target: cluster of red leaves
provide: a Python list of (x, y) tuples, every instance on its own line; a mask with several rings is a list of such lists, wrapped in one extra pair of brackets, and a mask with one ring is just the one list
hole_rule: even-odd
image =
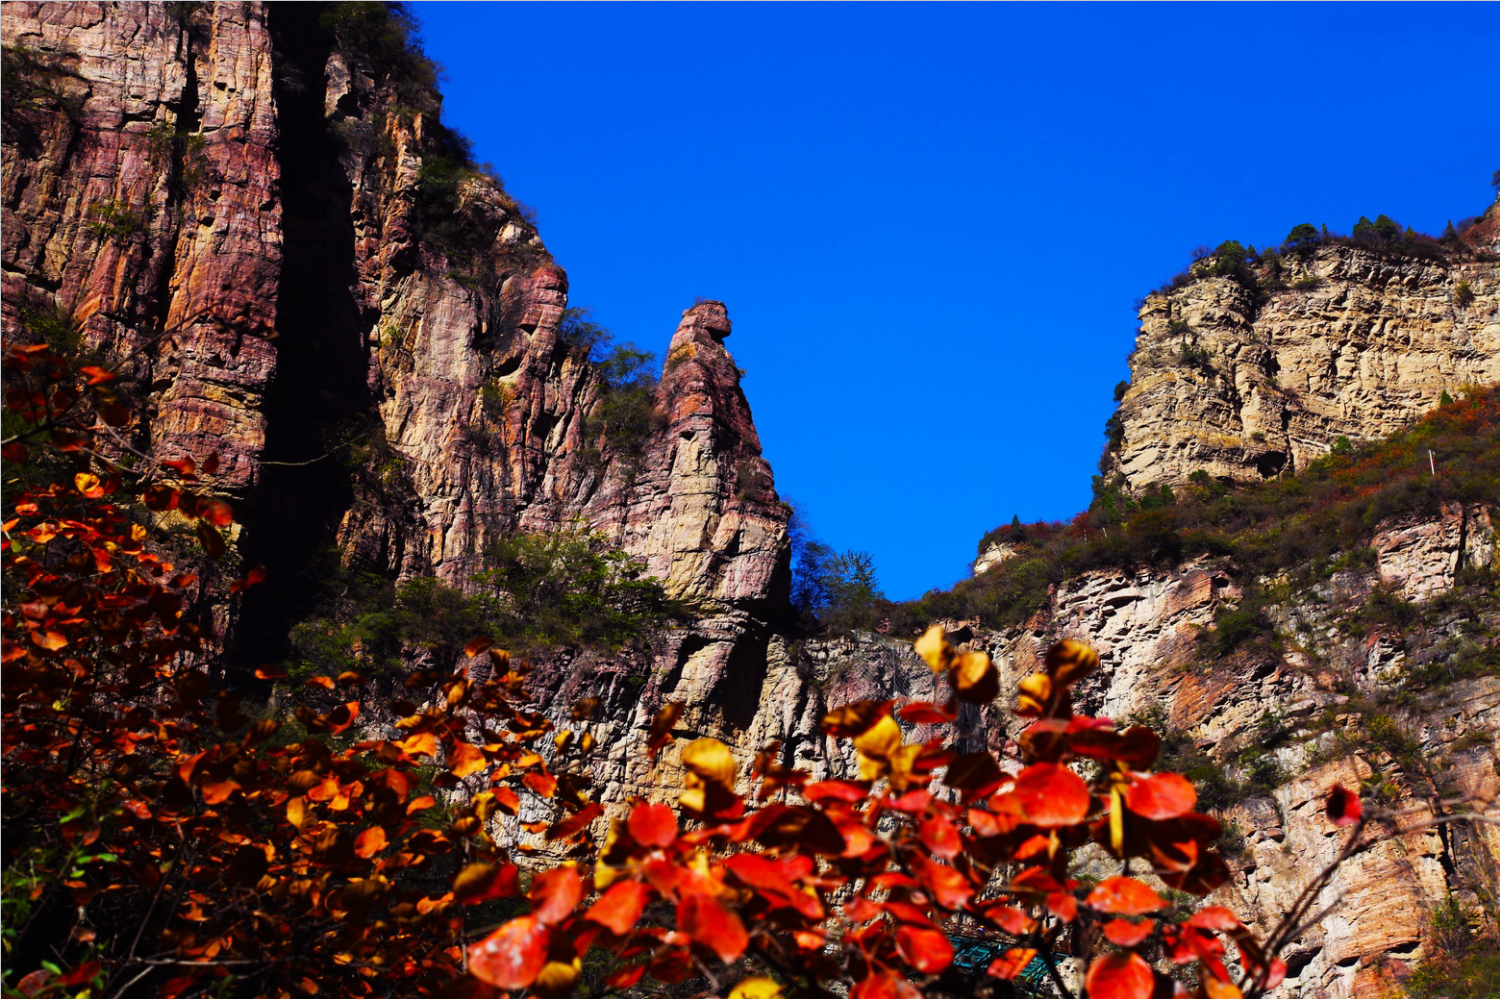
[[(1183, 776), (1151, 771), (1159, 743), (1153, 732), (1071, 713), (1068, 689), (1099, 666), (1089, 648), (1067, 640), (1048, 650), (1042, 670), (1023, 681), (1018, 714), (1036, 719), (1020, 738), (1024, 767), (1008, 774), (989, 752), (957, 754), (940, 740), (906, 744), (898, 718), (924, 726), (954, 719), (959, 700), (985, 704), (997, 694), (998, 673), (986, 654), (954, 650), (935, 627), (916, 648), (953, 686), (949, 703), (866, 701), (835, 710), (823, 722), (828, 735), (853, 742), (861, 778), (817, 781), (775, 762), (774, 746), (759, 755), (754, 769), (760, 785), (755, 808), (736, 792), (738, 776), (729, 748), (712, 739), (697, 739), (681, 751), (689, 782), (679, 801), (686, 825), (665, 805), (641, 801), (611, 824), (592, 871), (598, 898), (585, 907), (583, 881), (574, 869), (556, 869), (533, 899), (533, 910), (504, 924), (471, 951), (471, 972), (499, 989), (561, 995), (571, 987), (581, 958), (591, 947), (605, 947), (622, 961), (606, 984), (624, 988), (645, 978), (674, 983), (749, 955), (763, 966), (813, 982), (850, 981), (854, 999), (914, 996), (953, 964), (952, 935), (985, 936), (1009, 946), (986, 970), (997, 978), (1012, 979), (1038, 957), (1097, 950), (1084, 979), (1092, 999), (1140, 999), (1183, 990), (1154, 969), (1148, 957), (1197, 966), (1200, 996), (1223, 999), (1275, 986), (1286, 970), (1227, 908), (1212, 906), (1189, 911), (1164, 899), (1148, 882), (1125, 872), (1085, 887), (1069, 873), (1076, 851), (1091, 845), (1167, 886), (1201, 897), (1226, 881), (1228, 869), (1209, 845), (1221, 832), (1218, 821), (1192, 810), (1197, 795)], [(1095, 761), (1098, 777), (1088, 783), (1068, 765), (1079, 758)], [(1225, 963), (1232, 940), (1241, 969), (1239, 985)]]
[[(153, 551), (149, 512), (173, 509), (214, 529), (231, 521), (228, 503), (189, 490), (197, 465), (174, 461), (175, 484), (131, 478), (90, 451), (92, 420), (105, 419), (84, 389), (66, 392), (70, 368), (38, 349), (9, 358), (34, 385), (14, 397), (65, 470), (14, 498), (4, 524), (4, 846), (7, 883), (26, 919), (7, 930), (20, 992), (31, 996), (89, 988), (111, 998), (132, 990), (166, 999), (230, 990), (247, 995), (568, 995), (591, 949), (612, 955), (603, 991), (704, 977), (715, 990), (727, 964), (773, 972), (810, 995), (827, 996), (821, 982), (850, 981), (853, 999), (910, 999), (952, 967), (954, 935), (990, 937), (1005, 949), (986, 971), (1001, 980), (1062, 952), (1089, 958), (1084, 982), (1092, 999), (1139, 999), (1181, 991), (1154, 966), (1196, 964), (1199, 997), (1226, 999), (1274, 986), (1285, 969), (1227, 909), (1171, 904), (1153, 884), (1201, 896), (1226, 881), (1215, 819), (1193, 811), (1195, 792), (1182, 776), (1154, 771), (1156, 735), (1073, 713), (1068, 689), (1099, 666), (1088, 647), (1063, 641), (1021, 685), (1018, 714), (1034, 720), (1021, 737), (1019, 770), (984, 752), (958, 753), (940, 740), (907, 743), (902, 726), (936, 726), (999, 696), (999, 674), (985, 653), (954, 650), (934, 628), (916, 649), (952, 688), (946, 703), (866, 701), (836, 709), (823, 720), (828, 736), (852, 744), (859, 778), (813, 781), (767, 746), (754, 761), (752, 798), (729, 747), (706, 737), (681, 746), (678, 807), (639, 799), (609, 818), (579, 775), (592, 745), (589, 701), (574, 707), (578, 730), (558, 731), (524, 699), (525, 668), (483, 638), (470, 643), (465, 662), (407, 679), (408, 697), (372, 711), (356, 694), (365, 679), (352, 673), (309, 680), (290, 739), (277, 719), (248, 717), (239, 696), (212, 681), (213, 654), (188, 618), (190, 579)], [(1071, 869), (1082, 849), (1118, 859), (1122, 873), (1084, 886)], [(681, 704), (660, 711), (645, 741), (652, 755), (669, 746)], [(766, 999), (780, 987), (759, 975), (734, 987), (736, 999)], [(1358, 818), (1358, 798), (1335, 792), (1328, 811), (1341, 824)], [(517, 865), (520, 855), (545, 849), (566, 863)], [(1072, 766), (1083, 759), (1097, 776), (1086, 781)]]

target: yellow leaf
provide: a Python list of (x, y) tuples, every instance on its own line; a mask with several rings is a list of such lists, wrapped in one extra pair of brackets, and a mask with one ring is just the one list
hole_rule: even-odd
[(734, 987), (730, 993), (729, 999), (775, 999), (780, 995), (781, 987), (771, 978), (764, 976), (755, 976), (742, 981)]
[(682, 750), (683, 766), (706, 782), (712, 783), (732, 792), (737, 778), (737, 767), (728, 746), (716, 739), (704, 737), (696, 740)]
[(545, 999), (559, 999), (571, 992), (579, 977), (581, 968), (581, 959), (575, 958), (568, 962), (549, 961), (544, 965), (532, 986), (533, 990)]
[(300, 796), (287, 799), (287, 820), (295, 827), (300, 830), (305, 822), (306, 814), (305, 800)]
[(901, 732), (894, 718), (887, 714), (871, 728), (853, 739), (856, 750), (873, 757), (888, 758), (901, 744)]
[(923, 748), (922, 744), (914, 743), (900, 746), (890, 754), (888, 760), (890, 767), (889, 780), (892, 788), (898, 792), (904, 791), (910, 781), (916, 761), (921, 755)]
[(1099, 665), (1098, 655), (1092, 648), (1080, 642), (1070, 639), (1066, 639), (1053, 645), (1046, 653), (1044, 663), (1055, 684), (1060, 687), (1067, 687), (1095, 671)]
[(96, 475), (89, 473), (77, 473), (74, 478), (75, 486), (80, 493), (89, 498), (96, 498), (103, 495), (103, 490), (99, 479)]
[(941, 672), (946, 668), (951, 652), (951, 648), (946, 641), (944, 629), (938, 625), (932, 625), (915, 644), (915, 650), (928, 664), (934, 672)]
[(1036, 717), (1045, 711), (1052, 694), (1053, 686), (1051, 678), (1044, 673), (1034, 673), (1022, 680), (1020, 687), (1021, 691), (1016, 713), (1023, 717)]

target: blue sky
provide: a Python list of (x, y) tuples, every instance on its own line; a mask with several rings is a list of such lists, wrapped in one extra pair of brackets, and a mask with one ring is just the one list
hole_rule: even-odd
[(725, 300), (736, 327), (728, 345), (747, 374), (744, 384), (779, 489), (833, 548), (871, 551), (887, 594), (904, 599), (964, 577), (983, 532), (1010, 519), (1064, 519), (1086, 507), (1115, 384), (1125, 377), (1136, 324), (1131, 303), (1184, 267), (1194, 247), (1232, 238), (1259, 246), (1277, 243), (1300, 221), (1348, 231), (1359, 216), (1384, 213), (1427, 233), (1487, 207), (1500, 157), (1499, 7), (1492, 4), (1105, 4), (513, 4), (417, 2), (427, 53), (446, 68), (444, 120), (474, 139), (477, 158), (493, 162), (512, 194), (536, 209), (543, 240), (570, 276), (571, 298), (622, 339), (663, 352), (682, 310), (700, 296)]

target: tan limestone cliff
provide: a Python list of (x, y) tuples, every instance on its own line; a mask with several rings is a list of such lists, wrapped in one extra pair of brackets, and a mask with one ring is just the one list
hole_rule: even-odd
[(1107, 478), (1120, 475), (1133, 491), (1151, 483), (1179, 483), (1198, 470), (1226, 479), (1255, 479), (1290, 472), (1325, 454), (1343, 436), (1355, 443), (1388, 435), (1437, 405), (1444, 392), (1457, 397), (1465, 385), (1485, 385), (1500, 379), (1500, 267), (1490, 230), (1477, 226), (1468, 234), (1486, 237), (1478, 252), (1457, 252), (1441, 257), (1407, 256), (1334, 242), (1281, 258), (1282, 284), (1253, 288), (1231, 276), (1200, 277), (1182, 287), (1148, 296), (1140, 312), (1141, 327), (1131, 362), (1131, 382), (1117, 414), (1118, 428), (1100, 468)]

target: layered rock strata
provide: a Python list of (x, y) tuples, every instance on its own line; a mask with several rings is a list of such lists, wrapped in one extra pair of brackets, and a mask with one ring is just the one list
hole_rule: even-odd
[(1437, 405), (1445, 392), (1456, 397), (1466, 385), (1486, 385), (1500, 379), (1500, 274), (1492, 226), (1480, 225), (1465, 233), (1478, 241), (1477, 252), (1456, 252), (1437, 260), (1334, 243), (1283, 258), (1280, 290), (1264, 290), (1227, 275), (1202, 277), (1172, 291), (1149, 295), (1140, 312), (1141, 327), (1131, 362), (1131, 381), (1117, 415), (1117, 428), (1100, 467), (1108, 479), (1120, 475), (1132, 491), (1154, 483), (1178, 484), (1200, 469), (1225, 480), (1252, 480), (1290, 472), (1329, 452), (1342, 436), (1355, 443), (1388, 435)]

